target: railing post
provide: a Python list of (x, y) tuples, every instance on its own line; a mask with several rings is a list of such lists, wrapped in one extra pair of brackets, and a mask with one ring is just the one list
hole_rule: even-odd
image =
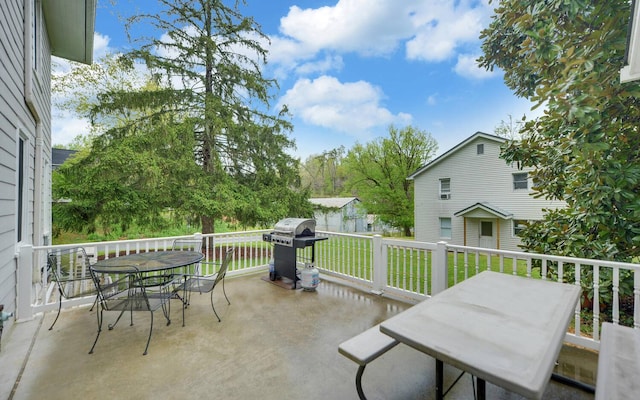
[(16, 306), (15, 315), (17, 320), (31, 320), (33, 317), (32, 300), (33, 280), (34, 270), (39, 270), (38, 266), (34, 265), (33, 246), (29, 244), (17, 247), (15, 258), (17, 265)]
[(387, 271), (386, 254), (382, 242), (382, 235), (374, 235), (372, 241), (372, 249), (373, 265), (372, 278), (373, 282), (372, 293), (381, 295), (386, 287), (387, 277)]
[(431, 294), (434, 295), (447, 289), (448, 285), (448, 261), (447, 242), (441, 241), (437, 243), (432, 270), (432, 278)]

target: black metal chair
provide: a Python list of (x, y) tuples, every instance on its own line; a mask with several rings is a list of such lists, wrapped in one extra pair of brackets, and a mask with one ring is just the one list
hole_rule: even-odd
[[(180, 283), (186, 273), (184, 272), (175, 271), (171, 270), (172, 271), (163, 271), (159, 273), (145, 275), (141, 283), (150, 291), (163, 290), (166, 286), (171, 285), (175, 286)], [(172, 244), (172, 251), (190, 251), (201, 252), (202, 244), (202, 240), (186, 239), (176, 239)], [(193, 273), (197, 274), (199, 265), (197, 264)]]
[(92, 280), (89, 268), (90, 264), (88, 255), (83, 247), (72, 247), (53, 251), (48, 254), (47, 259), (47, 270), (52, 282), (55, 282), (58, 289), (58, 308), (56, 317), (49, 329), (50, 331), (58, 320), (61, 310), (62, 300), (91, 296), (95, 296), (97, 292)]
[[(172, 251), (193, 251), (198, 253), (202, 252), (202, 247), (203, 243), (202, 239), (175, 239), (172, 245)], [(201, 273), (199, 269), (200, 263), (195, 265), (195, 266), (191, 274), (197, 275)], [(190, 273), (188, 272), (186, 272), (180, 275), (183, 276)]]
[(197, 252), (201, 252), (202, 246), (203, 243), (201, 239), (175, 239), (172, 245), (172, 250), (193, 251)]
[(140, 272), (136, 266), (101, 267), (91, 265), (90, 270), (92, 278), (98, 294), (98, 303), (100, 308), (97, 313), (98, 330), (96, 337), (89, 353), (92, 354), (99, 338), (104, 320), (103, 311), (119, 311), (120, 313), (114, 323), (108, 325), (108, 329), (112, 330), (126, 311), (130, 312), (131, 316), (130, 325), (133, 325), (133, 312), (150, 312), (150, 324), (149, 333), (143, 355), (147, 354), (152, 334), (154, 321), (153, 312), (161, 308), (169, 326), (170, 323), (170, 300), (173, 293), (169, 290), (163, 290), (152, 293), (147, 293), (146, 286), (143, 280), (144, 276)]
[(224, 285), (224, 280), (235, 249), (231, 247), (226, 250), (218, 271), (209, 275), (186, 275), (184, 281), (180, 285), (176, 287), (175, 292), (184, 292), (183, 299), (184, 303), (183, 312), (183, 327), (184, 325), (184, 309), (190, 304), (190, 297), (192, 292), (197, 292), (201, 294), (206, 293), (210, 293), (212, 310), (220, 323), (221, 320), (214, 307), (213, 292), (216, 286), (221, 282), (224, 295), (227, 302), (230, 306), (230, 302), (226, 293)]

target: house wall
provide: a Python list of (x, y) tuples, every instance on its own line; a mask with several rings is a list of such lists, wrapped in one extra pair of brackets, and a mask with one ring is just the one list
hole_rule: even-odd
[[(529, 189), (514, 190), (512, 173), (527, 172), (506, 164), (504, 160), (499, 158), (501, 141), (480, 136), (455, 151), (414, 177), (415, 189), (415, 238), (419, 241), (435, 242), (443, 240), (453, 244), (464, 245), (464, 217), (455, 217), (453, 214), (479, 202), (487, 202), (513, 214), (513, 220), (537, 220), (543, 217), (542, 208), (565, 207), (564, 202), (537, 199), (530, 196), (532, 183), (529, 178)], [(519, 250), (520, 239), (513, 235), (513, 221), (502, 219), (496, 221), (496, 217), (488, 215), (486, 219), (494, 222), (494, 235), (498, 235), (500, 249)], [(466, 233), (468, 246), (479, 246), (480, 219), (467, 218)], [(449, 200), (440, 200), (439, 183), (440, 178), (451, 178), (451, 195)], [(451, 218), (451, 238), (440, 237), (440, 219), (443, 217)], [(480, 143), (484, 144), (484, 154), (477, 154), (477, 147)]]
[[(15, 311), (16, 299), (17, 265), (15, 257), (18, 246), (26, 244), (42, 244), (43, 230), (50, 229), (50, 212), (43, 193), (50, 193), (50, 173), (41, 166), (50, 165), (50, 60), (50, 50), (39, 2), (12, 1), (0, 3), (0, 303), (5, 305), (5, 311)], [(24, 142), (24, 178), (22, 226), (22, 239), (18, 243), (18, 150), (20, 137)], [(40, 230), (36, 235), (34, 228), (35, 219)], [(31, 7), (34, 3), (38, 8), (34, 13)], [(34, 15), (38, 19), (32, 24)], [(40, 203), (35, 207), (35, 199)]]

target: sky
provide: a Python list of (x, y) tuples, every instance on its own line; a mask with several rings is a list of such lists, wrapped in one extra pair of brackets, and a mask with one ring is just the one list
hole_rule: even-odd
[[(489, 25), (497, 1), (473, 0), (246, 0), (246, 6), (240, 6), (241, 14), (253, 17), (270, 40), (267, 66), (262, 75), (277, 79), (279, 86), (271, 105), (275, 113), (284, 103), (288, 106), (294, 128), (290, 135), (297, 145), (292, 154), (301, 159), (343, 146), (348, 150), (356, 143), (362, 144), (388, 136), (390, 124), (400, 128), (410, 125), (431, 135), (438, 143), (438, 156), (478, 131), (493, 134), (502, 120), (539, 117), (540, 111), (532, 111), (530, 102), (515, 96), (504, 83), (502, 70), (489, 72), (477, 66), (476, 60), (481, 54), (480, 32)], [(108, 53), (117, 53), (131, 49), (118, 15), (130, 13), (136, 7), (154, 9), (154, 1), (98, 0), (94, 41), (94, 61)], [(87, 121), (53, 109), (52, 144), (67, 144), (87, 127)]]

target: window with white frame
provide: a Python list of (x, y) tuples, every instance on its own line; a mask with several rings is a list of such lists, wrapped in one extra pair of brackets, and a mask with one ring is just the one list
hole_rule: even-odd
[(443, 178), (439, 180), (439, 198), (443, 200), (447, 200), (450, 199), (451, 189), (451, 185), (450, 178)]
[(520, 236), (520, 233), (525, 229), (527, 225), (527, 221), (523, 220), (514, 220), (516, 219), (512, 220), (513, 228), (513, 236), (515, 237)]
[(514, 173), (513, 176), (513, 189), (515, 190), (528, 189), (528, 175), (525, 171), (525, 173)]
[(484, 154), (484, 144), (477, 144), (477, 155), (481, 155)]
[(452, 223), (451, 218), (441, 218), (439, 219), (440, 225), (440, 238), (446, 239), (450, 239), (452, 236)]

